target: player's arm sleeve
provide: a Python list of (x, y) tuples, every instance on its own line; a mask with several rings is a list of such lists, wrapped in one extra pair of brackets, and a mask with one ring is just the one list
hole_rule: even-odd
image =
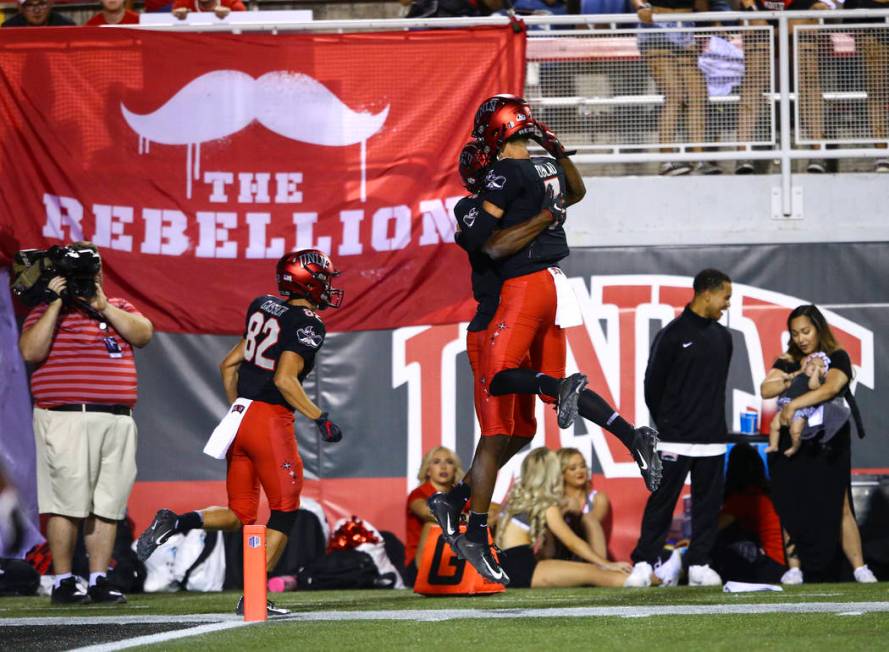
[[(499, 161), (490, 169), (485, 178), (484, 189), (479, 196), (483, 206), (487, 203), (501, 212), (505, 211), (513, 200), (519, 196), (523, 189), (523, 181), (510, 161)], [(501, 217), (493, 212), (494, 217)]]
[(497, 227), (498, 221), (493, 216), (482, 209), (480, 202), (464, 200), (459, 201), (454, 210), (457, 226), (455, 234), (455, 242), (469, 253), (479, 251)]
[(658, 411), (665, 388), (669, 371), (675, 357), (675, 341), (670, 332), (662, 329), (656, 336), (651, 348), (644, 379), (644, 393), (646, 405), (656, 424)]
[(280, 345), (282, 351), (291, 351), (298, 354), (304, 359), (314, 357), (323, 344), (326, 338), (326, 330), (324, 324), (318, 319), (310, 318), (287, 326), (281, 336)]

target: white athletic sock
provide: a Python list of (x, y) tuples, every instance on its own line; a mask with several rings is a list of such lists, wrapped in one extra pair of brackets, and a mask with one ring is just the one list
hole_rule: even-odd
[(89, 587), (95, 586), (99, 577), (106, 577), (106, 572), (91, 572), (89, 578)]

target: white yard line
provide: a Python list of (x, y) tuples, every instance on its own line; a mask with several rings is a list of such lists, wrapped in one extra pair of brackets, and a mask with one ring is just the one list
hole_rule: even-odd
[(116, 642), (99, 644), (75, 649), (71, 652), (110, 652), (144, 645), (161, 644), (177, 639), (211, 633), (243, 626), (250, 624), (239, 619), (238, 621), (229, 621), (205, 624), (190, 628), (136, 637)]
[[(683, 615), (722, 615), (726, 614), (753, 615), (776, 613), (814, 613), (889, 612), (889, 602), (812, 602), (784, 603), (693, 605), (550, 608), (485, 609), (441, 609), (326, 611), (292, 613), (287, 616), (271, 618), (269, 622), (309, 622), (381, 620), (404, 621), (435, 621), (467, 619), (610, 617), (649, 617)], [(180, 623), (184, 625), (204, 623), (185, 632), (208, 625), (217, 625), (224, 629), (245, 624), (241, 618), (233, 614), (193, 614), (189, 615), (155, 615), (56, 617), (26, 617), (8, 621), (0, 620), (0, 629), (6, 626), (95, 625), (150, 624)], [(165, 636), (180, 633), (172, 632), (156, 635)]]

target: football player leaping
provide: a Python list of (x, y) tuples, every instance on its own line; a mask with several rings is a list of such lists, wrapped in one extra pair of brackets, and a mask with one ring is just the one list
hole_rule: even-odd
[[(243, 337), (226, 356), (220, 366), (225, 393), (232, 406), (226, 419), (239, 419), (236, 432), (226, 454), (228, 507), (214, 507), (178, 514), (166, 509), (158, 511), (152, 523), (138, 538), (137, 555), (143, 561), (171, 535), (197, 529), (233, 531), (256, 522), (260, 483), (267, 497), (271, 513), (267, 526), (267, 570), (273, 569), (284, 550), (299, 507), (303, 478), (303, 466), (294, 435), (294, 409), (313, 421), (326, 442), (340, 442), (342, 432), (307, 395), (301, 384), (313, 368), (316, 356), (325, 339), (325, 325), (315, 311), (342, 305), (343, 291), (332, 287), (333, 278), (338, 275), (330, 258), (320, 250), (303, 250), (287, 254), (278, 261), (276, 271), (278, 290), (284, 299), (268, 295), (254, 298), (247, 311)], [(287, 610), (276, 608), (269, 602), (268, 615), (287, 614)], [(243, 596), (237, 605), (236, 613), (243, 614)]]
[[(468, 560), (486, 579), (507, 583), (508, 578), (489, 550), (486, 519), (498, 468), (528, 441), (518, 435), (533, 436), (533, 410), (523, 403), (524, 396), (538, 394), (544, 401), (556, 404), (561, 428), (569, 427), (578, 413), (617, 436), (633, 453), (651, 490), (660, 482), (660, 461), (656, 454), (657, 433), (649, 428), (634, 429), (598, 395), (585, 388), (586, 377), (579, 373), (565, 379), (565, 332), (555, 324), (556, 306), (555, 277), (561, 274), (557, 263), (569, 254), (563, 225), (564, 213), (557, 202), (554, 207), (559, 217), (533, 237), (517, 255), (488, 236), (533, 223), (543, 201), (565, 189), (567, 205), (580, 200), (585, 191), (581, 177), (552, 131), (533, 120), (525, 100), (511, 96), (496, 96), (485, 101), (477, 111), (474, 130), (482, 154), (497, 159), (485, 172), (470, 175), (473, 181), (484, 176), (483, 190), (474, 201), (472, 220), (476, 250), (481, 241), (497, 277), (502, 280), (496, 314), (486, 318), (490, 321), (482, 346), (475, 382), (482, 384), (487, 400), (515, 395), (515, 410), (500, 410), (501, 419), (486, 419), (478, 412), (483, 435), (464, 481), (447, 494), (435, 494), (428, 504), (457, 555)], [(472, 504), (466, 535), (444, 529), (455, 521), (471, 494)], [(527, 150), (528, 138), (536, 139), (554, 158), (531, 158)], [(460, 167), (471, 160), (466, 146)]]

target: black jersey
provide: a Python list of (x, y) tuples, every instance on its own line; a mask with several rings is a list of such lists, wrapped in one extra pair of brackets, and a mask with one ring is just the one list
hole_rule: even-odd
[(274, 377), (279, 357), (283, 351), (294, 351), (304, 359), (304, 366), (299, 375), (300, 383), (312, 371), (317, 353), (324, 341), (326, 333), (324, 324), (315, 312), (306, 307), (289, 305), (282, 298), (267, 295), (254, 298), (248, 309), (243, 337), (245, 341), (245, 358), (239, 369), (237, 390), (239, 397), (292, 407), (287, 402), (274, 384)]
[(476, 313), (467, 329), (472, 332), (484, 330), (494, 315), (499, 304), (500, 287), (502, 283), (493, 261), (480, 250), (497, 226), (497, 220), (481, 210), (481, 200), (474, 194), (460, 200), (454, 208), (457, 225), (455, 240), (468, 254), (472, 271), (471, 276), (473, 295), (478, 304)]
[[(480, 196), (483, 201), (487, 201), (504, 211), (500, 226), (504, 228), (523, 222), (537, 214), (541, 210), (548, 186), (557, 194), (562, 194), (567, 186), (564, 171), (555, 159), (548, 157), (534, 157), (530, 159), (504, 159), (496, 162), (485, 178), (485, 189)], [(496, 263), (497, 269), (502, 279), (506, 279), (524, 275), (555, 265), (569, 254), (566, 235), (561, 225), (552, 225), (542, 231), (526, 248)]]

